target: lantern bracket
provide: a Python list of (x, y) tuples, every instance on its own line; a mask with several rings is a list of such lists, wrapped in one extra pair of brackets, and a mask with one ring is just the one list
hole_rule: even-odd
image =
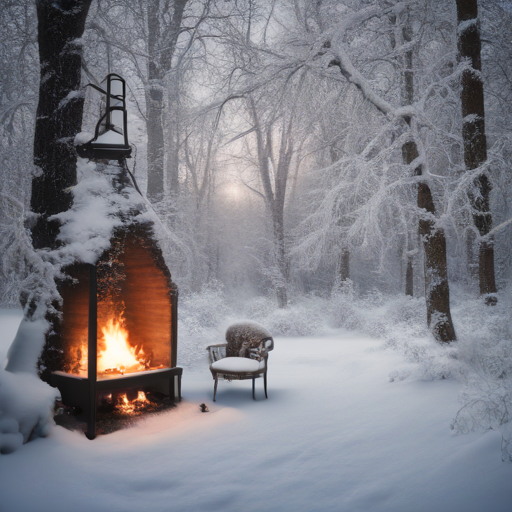
[(86, 143), (76, 146), (76, 151), (80, 157), (92, 160), (123, 160), (126, 158), (130, 158), (132, 149), (128, 141), (127, 128), (126, 89), (126, 82), (120, 75), (113, 73), (106, 76), (107, 87), (106, 91), (99, 87), (93, 84), (86, 84), (104, 94), (106, 98), (106, 104), (105, 111), (96, 125), (94, 137)]

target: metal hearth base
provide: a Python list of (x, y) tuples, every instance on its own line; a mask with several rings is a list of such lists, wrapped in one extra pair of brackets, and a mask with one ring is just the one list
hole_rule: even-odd
[(80, 417), (86, 420), (87, 424), (86, 436), (90, 439), (96, 438), (96, 408), (98, 396), (109, 392), (135, 389), (145, 391), (159, 392), (167, 396), (172, 400), (181, 401), (181, 380), (183, 368), (171, 368), (147, 371), (101, 380), (95, 380), (91, 381), (87, 378), (58, 371), (51, 374), (51, 385), (57, 387), (61, 394), (62, 402), (66, 405), (81, 409)]

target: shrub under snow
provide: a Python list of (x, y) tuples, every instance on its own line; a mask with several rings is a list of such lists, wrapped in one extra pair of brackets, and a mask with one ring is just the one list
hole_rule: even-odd
[(53, 424), (53, 407), (57, 390), (40, 380), (36, 375), (24, 372), (18, 373), (13, 373), (0, 369), (0, 454), (7, 454), (13, 452), (24, 443), (35, 437), (45, 437)]

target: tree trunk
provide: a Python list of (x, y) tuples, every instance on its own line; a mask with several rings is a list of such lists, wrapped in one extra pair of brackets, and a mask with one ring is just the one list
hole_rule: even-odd
[[(424, 258), (425, 295), (427, 310), (427, 323), (433, 334), (438, 341), (445, 342), (455, 341), (456, 337), (450, 312), (449, 289), (447, 270), (446, 242), (444, 230), (435, 226), (435, 207), (430, 189), (426, 181), (418, 184), (417, 201), (417, 207), (426, 211), (419, 221), (418, 230), (423, 242)], [(404, 104), (409, 105), (414, 103), (413, 51), (409, 49), (404, 56)], [(408, 141), (402, 147), (402, 156), (404, 164), (409, 165), (419, 156), (416, 141)], [(413, 296), (413, 272), (412, 257), (408, 256), (406, 278), (406, 294)], [(411, 27), (408, 22), (402, 30), (403, 40), (409, 44), (412, 40), (412, 32)], [(420, 164), (414, 171), (417, 176), (422, 176), (422, 167)], [(406, 116), (405, 121), (410, 127), (411, 119)]]
[(284, 196), (278, 204), (274, 204), (273, 220), (274, 240), (276, 262), (279, 275), (276, 279), (276, 291), (278, 306), (280, 308), (285, 308), (288, 304), (287, 292), (288, 274), (288, 257), (287, 259), (284, 231)]
[(56, 247), (59, 222), (47, 220), (50, 216), (67, 210), (71, 205), (71, 196), (66, 192), (67, 188), (76, 184), (76, 155), (73, 143), (74, 137), (81, 130), (83, 107), (83, 95), (79, 94), (81, 79), (81, 43), (76, 41), (82, 36), (91, 0), (72, 0), (51, 1), (37, 1), (39, 55), (40, 59), (40, 73), (39, 100), (35, 125), (34, 146), (34, 163), (38, 170), (38, 175), (32, 179), (31, 210), (38, 215), (36, 222), (32, 229), (32, 240), (35, 248)]
[(405, 294), (409, 296), (414, 296), (414, 281), (413, 276), (414, 278), (413, 267), (413, 260), (412, 256), (408, 256), (407, 261), (405, 281)]
[[(435, 213), (435, 207), (430, 189), (426, 181), (418, 184), (417, 207), (425, 211), (419, 221), (418, 230), (423, 243), (424, 251), (425, 296), (427, 309), (427, 323), (437, 341), (446, 342), (454, 341), (456, 337), (450, 310), (450, 303), (447, 267), (446, 242), (444, 230), (440, 228), (436, 228), (434, 219)], [(415, 141), (410, 141), (402, 147), (404, 160), (414, 161), (419, 155)], [(415, 170), (415, 175), (422, 176), (422, 168), (420, 164)]]
[[(147, 195), (151, 202), (158, 202), (163, 198), (164, 192), (164, 98), (166, 76), (171, 69), (172, 62), (181, 25), (185, 6), (189, 0), (173, 0), (173, 12), (171, 22), (167, 25), (162, 25), (160, 1), (156, 0), (148, 3), (148, 51), (150, 58), (148, 64), (148, 84), (146, 97), (147, 105), (147, 122), (148, 144), (147, 154), (148, 164), (148, 182)], [(178, 192), (171, 190), (171, 194)]]
[[(458, 48), (460, 60), (469, 59), (472, 69), (465, 69), (462, 75), (462, 82), (461, 103), (463, 122), (462, 132), (464, 149), (464, 159), (467, 170), (473, 170), (484, 164), (487, 159), (487, 146), (485, 128), (484, 93), (481, 75), (481, 44), (478, 17), (478, 9), (477, 0), (456, 0), (459, 29)], [(475, 191), (468, 194), (474, 211), (473, 218), (475, 226), (482, 237), (487, 235), (492, 228), (492, 216), (490, 210), (489, 198), (492, 187), (488, 176), (482, 173), (475, 179), (474, 184)], [(479, 279), (480, 295), (496, 293), (494, 262), (494, 246), (492, 240), (486, 240), (479, 243)], [(496, 297), (489, 297), (487, 304), (496, 304)]]
[(260, 194), (265, 200), (266, 207), (271, 217), (273, 229), (274, 260), (277, 272), (271, 277), (275, 288), (279, 308), (285, 308), (288, 303), (287, 293), (288, 289), (289, 265), (284, 232), (284, 214), (286, 191), (292, 152), (290, 142), (290, 129), (282, 131), (277, 165), (273, 177), (269, 165), (272, 151), (271, 132), (272, 127), (267, 128), (266, 141), (258, 116), (256, 104), (252, 98), (248, 96), (248, 108), (254, 123), (256, 139), (256, 146), (258, 158), (258, 171), (261, 179), (263, 190)]
[[(413, 52), (412, 49), (404, 53), (403, 70), (403, 105), (412, 105), (414, 101), (414, 86), (413, 63)], [(410, 296), (414, 295), (413, 255), (408, 254), (406, 267), (405, 294)], [(415, 144), (407, 143), (402, 146), (402, 158), (405, 165), (410, 165), (418, 155), (417, 149)], [(412, 40), (412, 29), (409, 22), (402, 28), (402, 35), (405, 42), (409, 44)], [(406, 117), (405, 120), (410, 126), (410, 118)], [(410, 247), (407, 247), (409, 253)]]
[(430, 189), (426, 183), (419, 183), (418, 188), (418, 207), (426, 210), (426, 216), (419, 221), (419, 232), (422, 238), (425, 256), (425, 295), (427, 307), (427, 323), (437, 340), (443, 342), (448, 342), (456, 340), (455, 332), (451, 316), (450, 307), (449, 288), (447, 270), (446, 243), (444, 229), (436, 228), (433, 219), (435, 208)]
[(154, 79), (150, 79), (149, 89), (147, 97), (147, 133), (148, 141), (147, 148), (148, 170), (147, 195), (149, 200), (154, 203), (163, 200), (164, 190), (164, 137), (162, 120), (163, 106), (163, 87), (162, 80)]
[(347, 280), (350, 276), (350, 252), (347, 247), (343, 247), (339, 255), (338, 270), (338, 275), (340, 283), (342, 283)]
[[(405, 294), (409, 296), (414, 296), (414, 282), (413, 261), (413, 257), (410, 253), (410, 245), (406, 248), (408, 249), (407, 261), (406, 265), (405, 288)], [(418, 155), (416, 144), (413, 142), (407, 142), (402, 147), (402, 156), (404, 164), (410, 165)], [(421, 173), (421, 168), (418, 170), (417, 168), (416, 173)], [(410, 120), (406, 120), (409, 124)], [(406, 243), (410, 244), (410, 243), (410, 241)]]
[(147, 195), (151, 202), (158, 202), (163, 198), (164, 188), (164, 174), (163, 170), (164, 160), (164, 139), (162, 119), (163, 110), (164, 90), (163, 78), (165, 74), (160, 65), (160, 47), (161, 42), (160, 9), (159, 1), (148, 3), (148, 51), (150, 58), (148, 66), (147, 115), (147, 133), (148, 139), (147, 146), (148, 174)]

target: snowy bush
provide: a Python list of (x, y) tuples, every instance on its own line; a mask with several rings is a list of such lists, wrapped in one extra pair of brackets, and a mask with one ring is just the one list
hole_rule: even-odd
[(53, 419), (53, 408), (57, 390), (44, 383), (35, 375), (28, 373), (16, 373), (0, 370), (0, 454), (9, 454), (31, 439), (37, 437), (46, 437), (54, 424)]
[(352, 282), (349, 280), (336, 287), (332, 294), (332, 298), (329, 302), (327, 311), (328, 311), (331, 326), (335, 328), (342, 327), (351, 330), (357, 330), (362, 329), (364, 321), (363, 317), (357, 309), (355, 304), (356, 298)]
[(180, 302), (180, 317), (182, 325), (190, 335), (203, 334), (209, 329), (217, 327), (230, 312), (230, 308), (227, 304), (222, 285), (215, 281), (204, 286), (201, 292), (191, 294), (184, 298)]
[(206, 360), (207, 354), (205, 348), (211, 344), (224, 342), (224, 334), (232, 314), (231, 309), (227, 303), (222, 285), (215, 281), (204, 286), (202, 290), (184, 297), (180, 297), (179, 314), (179, 342), (178, 357), (180, 366), (188, 366), (198, 359)]
[(477, 298), (465, 299), (459, 296), (454, 308), (454, 316), (457, 320), (456, 326), (459, 338), (458, 356), (464, 365), (461, 377), (464, 387), (459, 398), (461, 406), (451, 425), (455, 433), (463, 433), (493, 429), (502, 433), (503, 439), (502, 447), (504, 460), (512, 461), (512, 332), (510, 322), (510, 312), (512, 305), (512, 298), (509, 290), (498, 294), (498, 305), (491, 307), (485, 306), (482, 299)]
[(322, 308), (318, 307), (322, 299), (311, 300), (311, 299), (300, 303), (291, 305), (285, 309), (276, 309), (264, 319), (264, 324), (274, 336), (310, 336), (316, 334), (320, 334), (324, 332), (325, 318), (322, 314)]

